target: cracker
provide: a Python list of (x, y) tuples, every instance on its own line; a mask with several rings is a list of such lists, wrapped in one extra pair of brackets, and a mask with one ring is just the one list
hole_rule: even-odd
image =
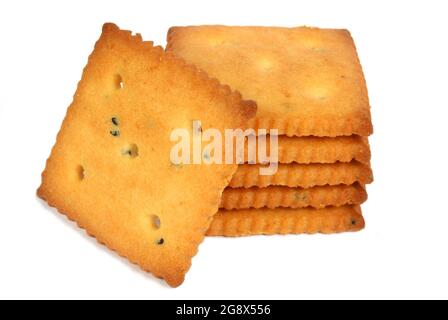
[[(371, 157), (370, 145), (367, 138), (354, 135), (345, 137), (344, 136), (332, 138), (324, 137), (296, 137), (278, 136), (278, 150), (279, 162), (283, 164), (297, 163), (301, 164), (320, 163), (350, 162), (353, 160), (366, 164), (370, 163)], [(270, 156), (270, 140), (268, 136), (266, 139), (267, 152), (266, 156)], [(246, 163), (248, 158), (248, 142), (246, 142), (245, 149), (245, 157)], [(264, 163), (257, 155), (256, 163)]]
[(291, 234), (314, 234), (318, 233), (327, 234), (346, 232), (354, 232), (364, 229), (365, 223), (359, 206), (345, 206), (341, 207), (329, 207), (322, 209), (303, 208), (301, 209), (253, 209), (226, 211), (222, 210), (214, 216), (213, 221), (207, 234), (209, 236), (219, 236), (234, 237), (260, 235)]
[(300, 164), (279, 164), (278, 171), (275, 175), (267, 176), (263, 176), (259, 174), (261, 165), (253, 165), (245, 164), (239, 166), (229, 185), (232, 188), (246, 188), (257, 187), (280, 186), (308, 188), (316, 186), (333, 185), (337, 185), (341, 184), (350, 185), (357, 182), (363, 185), (369, 184), (373, 182), (373, 174), (370, 165), (363, 164), (356, 161), (348, 163), (320, 164), (310, 164), (306, 165)]
[(143, 42), (140, 35), (133, 36), (130, 32), (120, 30), (114, 24), (106, 24), (85, 69), (72, 104), (69, 109), (43, 175), (38, 195), (105, 245), (156, 276), (165, 279), (170, 286), (178, 286), (182, 283), (213, 216), (217, 212), (222, 192), (236, 169), (236, 165), (209, 165), (173, 166), (170, 160), (170, 133), (175, 128), (191, 128), (191, 122), (200, 118), (204, 126), (220, 129), (242, 127), (255, 112), (254, 104), (242, 101), (240, 95), (210, 79), (202, 72), (147, 42)]
[(239, 91), (247, 98), (257, 101), (258, 107), (257, 119), (250, 123), (251, 128), (279, 129), (279, 134), (291, 136), (327, 136), (327, 137), (356, 135), (367, 136), (373, 132), (367, 88), (363, 73), (352, 37), (347, 30), (333, 30), (302, 27), (294, 28), (259, 27), (193, 26), (191, 27), (172, 27), (168, 34), (167, 51), (173, 52)]
[(257, 209), (266, 207), (272, 209), (280, 207), (291, 208), (303, 208), (307, 207), (322, 208), (330, 206), (338, 206), (360, 204), (364, 203), (367, 199), (367, 193), (364, 187), (357, 183), (353, 185), (324, 186), (305, 189), (299, 188), (279, 187), (275, 186), (264, 188), (259, 188), (255, 187), (246, 189), (244, 188), (237, 189), (227, 188), (223, 194), (220, 208), (223, 208), (227, 210), (256, 208)]

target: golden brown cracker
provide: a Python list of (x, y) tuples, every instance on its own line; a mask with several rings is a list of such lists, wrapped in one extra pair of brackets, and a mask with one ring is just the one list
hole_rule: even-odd
[(241, 95), (209, 78), (203, 73), (149, 42), (143, 42), (140, 35), (133, 36), (131, 32), (119, 30), (114, 24), (106, 24), (85, 69), (72, 104), (69, 109), (43, 175), (38, 195), (105, 245), (145, 270), (164, 279), (173, 287), (182, 283), (213, 216), (217, 212), (222, 192), (236, 169), (237, 165), (197, 165), (173, 166), (170, 160), (170, 132), (176, 128), (191, 128), (192, 121), (200, 119), (205, 126), (220, 129), (241, 127), (255, 112), (254, 104), (241, 101)]
[(264, 27), (192, 26), (171, 28), (168, 34), (167, 51), (172, 52), (197, 66), (222, 82), (240, 91), (244, 97), (257, 101), (258, 107), (257, 118), (250, 123), (250, 128), (279, 129), (279, 134), (291, 136), (323, 136), (327, 137), (356, 135), (367, 136), (373, 132), (368, 94), (362, 69), (353, 39), (347, 30), (337, 30), (302, 27), (292, 28)]
[(324, 186), (309, 188), (307, 189), (299, 188), (279, 187), (275, 186), (264, 188), (259, 188), (255, 187), (246, 189), (242, 188), (237, 189), (227, 188), (223, 194), (220, 208), (228, 210), (254, 208), (259, 209), (264, 207), (274, 209), (279, 207), (290, 208), (303, 208), (307, 207), (322, 208), (330, 206), (339, 206), (361, 204), (367, 200), (367, 193), (364, 187), (357, 183), (352, 185)]
[(309, 188), (316, 186), (333, 185), (337, 185), (341, 184), (350, 185), (357, 182), (363, 185), (369, 184), (373, 182), (373, 174), (370, 165), (363, 164), (356, 161), (348, 163), (320, 164), (279, 164), (277, 174), (264, 176), (260, 175), (260, 169), (263, 165), (253, 165), (245, 164), (239, 166), (229, 185), (232, 188), (242, 188), (278, 186)]
[(359, 231), (365, 228), (365, 223), (359, 206), (345, 206), (341, 207), (329, 207), (321, 209), (306, 208), (298, 209), (282, 208), (284, 209), (256, 209), (234, 210), (231, 211), (221, 210), (214, 216), (213, 221), (207, 234), (209, 236), (219, 236), (234, 237), (260, 235), (291, 234), (313, 234), (320, 233), (327, 234)]
[[(366, 164), (370, 163), (371, 155), (368, 139), (364, 137), (353, 135), (355, 136), (342, 136), (333, 138), (325, 137), (296, 137), (278, 136), (278, 157), (279, 163), (285, 164), (296, 163), (303, 164), (320, 163), (350, 162), (353, 160)], [(271, 153), (270, 146), (270, 136), (266, 137), (266, 154), (268, 157)], [(247, 164), (249, 158), (248, 145), (246, 141), (245, 150), (245, 160)], [(256, 163), (264, 163), (257, 154)]]

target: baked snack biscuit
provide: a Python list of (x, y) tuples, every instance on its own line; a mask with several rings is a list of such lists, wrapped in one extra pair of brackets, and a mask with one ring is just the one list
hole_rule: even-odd
[[(371, 157), (370, 146), (367, 138), (354, 135), (352, 136), (342, 136), (333, 138), (325, 137), (296, 137), (278, 136), (278, 157), (279, 163), (285, 164), (296, 163), (302, 164), (321, 163), (350, 162), (353, 160), (366, 164), (370, 163)], [(270, 139), (268, 135), (266, 138), (266, 156), (270, 156)], [(248, 144), (246, 141), (245, 150), (245, 161), (248, 162)], [(262, 159), (257, 156), (256, 163), (263, 163)]]
[(236, 169), (237, 165), (173, 165), (170, 160), (170, 133), (177, 128), (191, 129), (192, 120), (201, 120), (204, 128), (211, 127), (221, 130), (242, 127), (256, 112), (255, 103), (242, 101), (241, 95), (211, 79), (207, 75), (149, 42), (143, 42), (140, 35), (120, 30), (114, 24), (106, 24), (85, 69), (72, 104), (69, 109), (42, 177), (42, 184), (37, 194), (105, 245), (144, 270), (164, 279), (172, 286), (180, 286), (214, 214), (218, 211), (221, 194)]
[(174, 27), (169, 30), (167, 51), (172, 52), (197, 66), (222, 82), (241, 92), (245, 98), (257, 100), (258, 108), (257, 118), (250, 123), (250, 128), (279, 129), (279, 135), (298, 136), (323, 136), (328, 137), (358, 135), (368, 136), (373, 132), (367, 88), (353, 39), (347, 30), (336, 30), (301, 27), (295, 28), (261, 27), (195, 26), (189, 27)]
[(300, 209), (257, 209), (235, 210), (230, 211), (222, 210), (214, 216), (213, 221), (207, 234), (209, 236), (219, 236), (234, 237), (260, 235), (291, 234), (310, 234), (321, 233), (325, 234), (360, 231), (366, 226), (359, 206), (344, 206), (342, 207), (329, 207), (321, 209), (304, 208)]
[(292, 188), (300, 187), (301, 188), (309, 188), (317, 186), (346, 184), (344, 185), (350, 185), (357, 182), (363, 185), (369, 184), (373, 182), (373, 174), (370, 165), (363, 164), (356, 161), (348, 163), (320, 164), (279, 164), (277, 173), (273, 175), (260, 175), (260, 169), (263, 165), (253, 165), (245, 164), (239, 166), (228, 187), (235, 188), (242, 188), (278, 186), (286, 186)]
[(274, 186), (263, 188), (254, 187), (252, 188), (238, 188), (240, 189), (227, 188), (223, 194), (220, 208), (228, 210), (254, 208), (259, 209), (264, 207), (274, 209), (279, 207), (290, 208), (303, 208), (307, 207), (322, 208), (330, 206), (357, 205), (364, 203), (367, 199), (367, 193), (364, 187), (357, 183), (350, 185), (323, 186), (308, 188), (309, 189)]

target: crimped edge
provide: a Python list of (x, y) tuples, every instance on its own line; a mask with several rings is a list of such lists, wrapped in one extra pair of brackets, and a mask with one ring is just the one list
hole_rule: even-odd
[(243, 209), (248, 209), (252, 208), (257, 209), (266, 208), (273, 209), (281, 207), (284, 208), (300, 208), (311, 207), (319, 209), (330, 206), (338, 207), (348, 205), (359, 205), (367, 201), (368, 197), (367, 193), (364, 187), (357, 183), (352, 185), (320, 186), (306, 189), (302, 188), (276, 187), (276, 186), (261, 188), (255, 187), (247, 189), (243, 188), (235, 189), (229, 188), (225, 189), (222, 198), (220, 208), (228, 210)]
[[(230, 188), (247, 188), (258, 187), (262, 188), (272, 186), (284, 186), (292, 188), (298, 187), (305, 188), (309, 188), (317, 186), (333, 185), (351, 185), (358, 182), (362, 185), (366, 185), (372, 183), (374, 179), (372, 170), (370, 164), (365, 164), (355, 161), (344, 163), (339, 162), (331, 164), (279, 164), (279, 173), (269, 176), (260, 176), (258, 170), (262, 165), (252, 165), (248, 164), (240, 165), (237, 171), (234, 175), (229, 185)], [(319, 171), (319, 175), (311, 178), (308, 171), (301, 177), (298, 172), (301, 170), (311, 170)], [(358, 173), (354, 175), (344, 175), (344, 167), (348, 168), (358, 170)], [(289, 172), (285, 175), (285, 170)]]
[(213, 222), (206, 236), (240, 237), (245, 236), (268, 235), (305, 234), (330, 234), (346, 232), (354, 232), (359, 231), (365, 228), (365, 223), (360, 206), (346, 206), (338, 208), (310, 209), (260, 209), (238, 210), (229, 211), (221, 210), (215, 217)]

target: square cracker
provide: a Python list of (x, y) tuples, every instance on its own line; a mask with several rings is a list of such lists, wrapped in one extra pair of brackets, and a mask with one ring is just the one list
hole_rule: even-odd
[(286, 186), (292, 188), (309, 188), (328, 185), (333, 186), (342, 184), (349, 185), (356, 183), (363, 185), (369, 184), (373, 182), (373, 173), (370, 164), (364, 164), (357, 161), (353, 161), (348, 163), (339, 162), (330, 164), (321, 164), (317, 163), (309, 164), (299, 164), (295, 163), (289, 164), (279, 164), (277, 172), (273, 175), (260, 175), (260, 169), (264, 165), (254, 165), (244, 164), (239, 166), (229, 185), (230, 188), (249, 188), (256, 187), (263, 188), (271, 186)]
[(266, 208), (272, 209), (279, 208), (302, 208), (311, 207), (319, 209), (330, 206), (359, 205), (363, 203), (367, 200), (367, 193), (364, 186), (357, 183), (351, 185), (339, 185), (333, 186), (329, 185), (306, 188), (293, 188), (281, 186), (271, 186), (263, 188), (254, 187), (250, 188), (227, 188), (223, 194), (220, 208), (228, 210), (253, 208), (257, 209)]
[(164, 279), (172, 286), (181, 285), (213, 216), (218, 210), (221, 195), (236, 169), (236, 165), (209, 165), (173, 166), (170, 160), (170, 132), (176, 128), (191, 128), (193, 120), (202, 120), (203, 126), (221, 129), (242, 127), (255, 113), (255, 104), (241, 100), (241, 95), (209, 78), (202, 72), (147, 42), (143, 42), (140, 35), (133, 36), (130, 32), (120, 30), (114, 24), (106, 24), (85, 69), (72, 104), (69, 109), (43, 175), (38, 195), (105, 245), (156, 276)]
[[(298, 137), (278, 136), (278, 157), (279, 163), (284, 164), (298, 163), (300, 164), (323, 163), (327, 164), (339, 162), (350, 162), (354, 160), (365, 164), (369, 164), (371, 159), (371, 153), (368, 138), (355, 135), (350, 136), (343, 136), (331, 138), (329, 137), (315, 137), (311, 136), (305, 137)], [(245, 162), (249, 163), (249, 141), (245, 142)], [(266, 155), (271, 155), (270, 144), (270, 138), (266, 136)], [(256, 163), (264, 163), (257, 154)], [(256, 138), (258, 143), (259, 137)]]
[(257, 101), (258, 107), (257, 119), (250, 124), (253, 128), (279, 129), (281, 134), (292, 136), (327, 136), (356, 135), (367, 136), (373, 132), (371, 121), (370, 108), (366, 84), (355, 46), (352, 38), (347, 30), (337, 30), (300, 27), (294, 28), (258, 27), (195, 26), (189, 27), (174, 27), (169, 30), (167, 51), (172, 52), (197, 66), (222, 82), (241, 92), (244, 97)]
[(233, 210), (229, 211), (225, 210), (221, 210), (214, 217), (213, 221), (207, 234), (209, 236), (218, 236), (235, 237), (259, 235), (294, 234), (314, 234), (318, 233), (327, 234), (346, 232), (354, 232), (359, 231), (365, 228), (365, 223), (360, 206), (354, 205), (355, 206), (328, 207), (320, 209), (308, 208), (293, 209), (289, 208), (267, 209), (269, 208), (257, 209)]

